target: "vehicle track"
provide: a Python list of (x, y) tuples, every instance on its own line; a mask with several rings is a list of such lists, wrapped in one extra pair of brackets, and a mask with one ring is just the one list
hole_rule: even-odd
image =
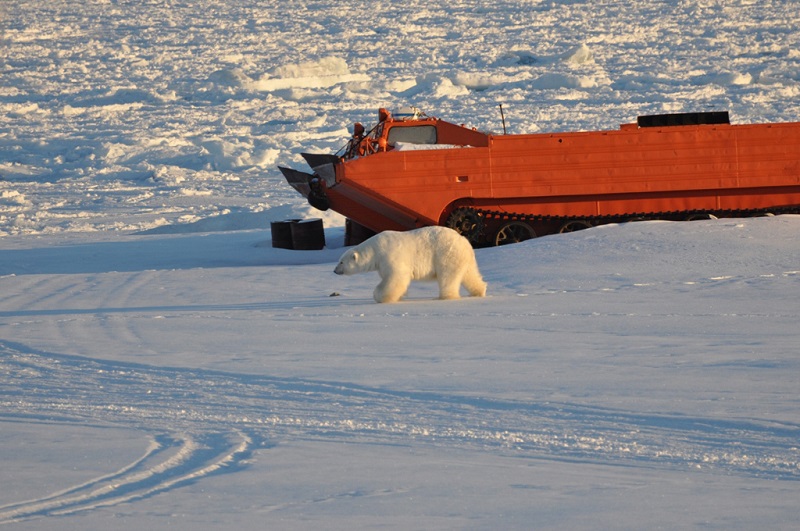
[(242, 433), (228, 436), (218, 435), (207, 435), (203, 437), (176, 434), (153, 437), (145, 453), (138, 459), (117, 471), (39, 498), (0, 506), (0, 525), (43, 516), (62, 516), (101, 507), (111, 506), (144, 498), (173, 488), (208, 475), (239, 460), (249, 451), (251, 440)]
[(652, 468), (708, 470), (743, 476), (800, 481), (800, 425), (755, 419), (724, 419), (689, 417), (676, 414), (646, 414), (574, 404), (550, 402), (536, 403), (427, 392), (398, 391), (341, 383), (110, 362), (36, 351), (18, 345), (0, 342), (0, 373), (7, 382), (0, 391), (1, 420), (124, 426), (140, 430), (151, 436), (151, 445), (142, 457), (116, 472), (41, 498), (0, 507), (0, 524), (46, 515), (65, 514), (121, 503), (161, 493), (226, 468), (244, 465), (253, 449), (270, 445), (273, 441), (297, 439), (382, 444), (423, 444), (541, 459), (603, 463)]

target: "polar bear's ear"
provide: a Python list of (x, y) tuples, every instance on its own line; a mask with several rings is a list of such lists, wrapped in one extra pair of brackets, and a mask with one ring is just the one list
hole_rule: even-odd
[(353, 260), (357, 261), (359, 257), (358, 252), (356, 252), (354, 251), (352, 255)]

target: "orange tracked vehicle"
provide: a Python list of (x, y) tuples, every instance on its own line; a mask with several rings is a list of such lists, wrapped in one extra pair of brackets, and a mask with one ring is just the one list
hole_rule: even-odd
[(429, 225), (444, 225), (458, 230), (476, 246), (498, 245), (527, 239), (540, 235), (567, 232), (606, 223), (646, 219), (682, 220), (800, 212), (800, 123), (782, 123), (731, 125), (727, 112), (687, 113), (638, 117), (637, 123), (623, 124), (617, 130), (516, 135), (494, 135), (427, 116), (415, 110), (393, 116), (381, 108), (378, 123), (368, 132), (356, 122), (353, 137), (338, 154), (302, 154), (313, 173), (280, 167), (287, 181), (317, 208), (338, 211), (363, 232), (412, 229)]

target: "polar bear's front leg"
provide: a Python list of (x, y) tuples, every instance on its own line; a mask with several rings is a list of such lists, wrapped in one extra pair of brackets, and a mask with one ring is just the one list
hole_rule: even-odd
[(383, 278), (374, 291), (373, 295), (376, 302), (381, 303), (386, 303), (397, 302), (407, 292), (411, 279), (410, 275), (395, 274), (391, 274)]

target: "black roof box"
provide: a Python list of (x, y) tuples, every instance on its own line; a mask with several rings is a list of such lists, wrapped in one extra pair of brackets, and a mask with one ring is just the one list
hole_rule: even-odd
[(640, 116), (636, 119), (639, 127), (657, 127), (672, 126), (695, 125), (726, 124), (730, 124), (729, 114), (728, 111), (716, 111), (712, 112), (697, 112)]

